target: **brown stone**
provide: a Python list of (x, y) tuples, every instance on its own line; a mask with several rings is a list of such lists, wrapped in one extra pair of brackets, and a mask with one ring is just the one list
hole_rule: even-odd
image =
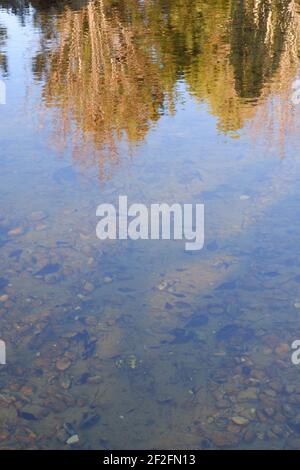
[(232, 422), (238, 426), (245, 426), (249, 424), (249, 420), (241, 416), (235, 416), (231, 418)]
[(236, 447), (239, 444), (240, 440), (240, 435), (238, 434), (226, 432), (215, 431), (212, 435), (211, 439), (214, 445), (215, 446), (219, 448), (223, 448), (227, 447), (232, 448)]
[(10, 230), (8, 233), (9, 236), (17, 236), (23, 234), (24, 230), (21, 226)]
[(62, 358), (57, 359), (56, 363), (56, 367), (59, 371), (63, 371), (67, 369), (71, 366), (71, 361), (70, 359), (66, 357), (62, 357)]
[(258, 389), (255, 387), (249, 387), (249, 388), (240, 392), (239, 393), (237, 397), (238, 401), (246, 401), (257, 400), (258, 393)]
[(290, 345), (286, 343), (281, 343), (275, 348), (275, 352), (279, 357), (283, 357), (289, 354), (290, 354), (291, 350)]

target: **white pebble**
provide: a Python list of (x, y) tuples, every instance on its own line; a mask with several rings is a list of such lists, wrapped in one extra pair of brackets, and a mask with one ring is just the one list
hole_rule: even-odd
[(79, 436), (76, 434), (73, 435), (65, 442), (69, 445), (75, 444), (79, 442)]

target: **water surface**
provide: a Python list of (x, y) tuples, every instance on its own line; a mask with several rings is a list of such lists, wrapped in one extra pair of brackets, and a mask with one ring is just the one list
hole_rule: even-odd
[[(299, 369), (291, 363), (291, 343), (300, 337), (300, 273), (299, 242), (300, 220), (299, 107), (292, 99), (299, 72), (300, 32), (300, 5), (298, 1), (168, 0), (80, 0), (74, 1), (0, 2), (0, 70), (7, 90), (6, 105), (0, 105), (1, 191), (0, 234), (0, 336), (7, 343), (7, 365), (0, 368), (0, 448), (64, 449), (72, 447), (66, 441), (75, 434), (79, 437), (74, 449), (113, 449), (300, 448)], [(205, 203), (205, 249), (192, 253), (184, 251), (184, 241), (99, 241), (96, 237), (96, 207), (103, 202), (117, 204), (119, 194), (126, 194), (131, 203)]]

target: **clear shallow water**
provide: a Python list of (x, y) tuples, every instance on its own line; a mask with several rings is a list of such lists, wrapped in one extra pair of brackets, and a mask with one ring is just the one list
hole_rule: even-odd
[[(78, 449), (190, 448), (298, 448), (300, 443), (299, 369), (291, 363), (291, 343), (300, 337), (299, 246), (299, 108), (291, 103), (293, 82), (298, 76), (299, 28), (300, 7), (296, 1), (269, 2), (191, 1), (93, 1), (88, 2), (15, 4), (2, 1), (0, 14), (2, 75), (7, 87), (7, 105), (0, 105), (1, 187), (0, 240), (0, 337), (7, 342), (7, 365), (0, 368), (0, 448), (70, 448), (66, 441), (74, 433), (79, 435)], [(204, 203), (206, 212), (205, 245), (203, 251), (187, 254), (181, 241), (128, 241), (100, 242), (96, 237), (96, 207), (102, 202), (117, 203), (119, 194), (127, 194), (130, 202)]]

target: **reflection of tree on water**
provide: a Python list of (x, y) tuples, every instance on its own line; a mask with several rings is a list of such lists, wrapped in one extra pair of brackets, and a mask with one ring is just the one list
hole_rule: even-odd
[[(43, 96), (47, 106), (56, 108), (61, 119), (58, 126), (66, 137), (75, 127), (74, 148), (82, 151), (83, 143), (101, 153), (103, 166), (105, 151), (111, 160), (118, 160), (117, 149), (118, 141), (125, 136), (130, 143), (141, 141), (163, 112), (174, 109), (174, 98), (178, 81), (184, 79), (190, 93), (196, 98), (209, 104), (211, 112), (218, 117), (218, 127), (223, 132), (234, 132), (244, 127), (245, 123), (255, 121), (254, 117), (257, 109), (264, 105), (270, 95), (285, 96), (297, 71), (299, 44), (298, 30), (299, 14), (298, 3), (294, 0), (255, 0), (235, 1), (213, 0), (209, 2), (202, 0), (117, 0), (90, 0), (77, 9), (74, 1), (60, 15), (42, 15), (46, 2), (31, 2), (36, 8), (36, 21), (42, 32), (41, 50), (36, 56), (33, 63), (35, 77), (45, 82)], [(49, 8), (55, 8), (56, 2), (51, 2)]]
[(61, 11), (65, 8), (66, 5), (73, 8), (80, 8), (88, 0), (0, 0), (0, 7), (9, 11), (10, 11), (19, 16), (23, 16), (26, 11), (27, 13), (31, 5), (38, 13), (43, 11), (48, 12), (52, 9), (56, 12)]
[[(291, 2), (286, 0), (280, 2), (247, 0), (247, 2), (241, 1), (234, 2), (233, 7), (231, 35), (230, 34), (231, 46), (231, 62), (234, 68), (235, 85), (237, 93), (241, 98), (256, 99), (260, 97), (262, 90), (265, 85), (278, 69), (291, 23), (291, 12), (290, 8)], [(277, 7), (274, 8), (274, 2)]]
[[(223, 132), (235, 132), (244, 127), (246, 122), (253, 119), (257, 107), (265, 102), (266, 95), (270, 93), (271, 83), (273, 93), (280, 92), (283, 85), (290, 89), (290, 79), (295, 76), (298, 63), (298, 52), (300, 43), (297, 34), (299, 15), (295, 1), (280, 1), (262, 0), (256, 1), (248, 0), (244, 1), (221, 2), (224, 8), (218, 8), (218, 14), (214, 15), (210, 9), (212, 5), (206, 6), (204, 26), (202, 36), (202, 54), (191, 65), (185, 74), (191, 92), (197, 97), (208, 102), (212, 113), (218, 117), (218, 127)], [(285, 79), (278, 81), (274, 79), (284, 63), (287, 75)]]
[(50, 65), (46, 73), (46, 83), (44, 89), (44, 100), (49, 107), (55, 105), (60, 107), (63, 129), (67, 134), (75, 122), (75, 145), (80, 144), (78, 149), (81, 153), (85, 143), (90, 151), (92, 149), (88, 145), (92, 143), (92, 148), (102, 151), (102, 158), (107, 150), (110, 157), (117, 157), (116, 142), (125, 134), (130, 142), (142, 140), (149, 129), (149, 123), (158, 120), (163, 102), (163, 85), (160, 80), (159, 70), (146, 47), (143, 38), (144, 28), (129, 28), (120, 21), (116, 11), (108, 17), (102, 0), (91, 2), (77, 13), (67, 9), (57, 23), (59, 36), (58, 45), (50, 55)]
[[(271, 25), (270, 18), (267, 38), (277, 44), (280, 51), (280, 58), (275, 58), (275, 52), (273, 52), (273, 62), (277, 64), (261, 91), (260, 97), (254, 118), (247, 124), (255, 138), (264, 138), (269, 148), (272, 147), (277, 154), (284, 158), (286, 145), (290, 146), (299, 134), (299, 117), (300, 108), (291, 105), (291, 99), (294, 81), (299, 71), (300, 35), (300, 3), (293, 0), (285, 2), (287, 22), (282, 25), (281, 29), (285, 32), (284, 42), (275, 41), (276, 36), (275, 32), (276, 28)], [(278, 26), (277, 31), (279, 31), (280, 27)]]
[(0, 25), (0, 71), (3, 77), (7, 76), (8, 74), (8, 66), (7, 57), (6, 55), (2, 50), (5, 45), (7, 37), (7, 32), (5, 28)]

